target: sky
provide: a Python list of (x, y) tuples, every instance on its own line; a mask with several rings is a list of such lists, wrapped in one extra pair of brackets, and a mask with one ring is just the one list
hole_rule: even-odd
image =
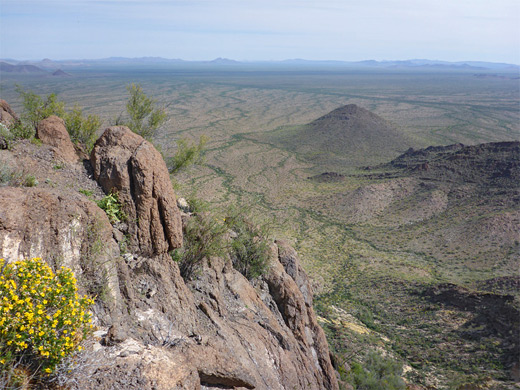
[(126, 57), (140, 57), (153, 56), (191, 60), (209, 60), (220, 57), (244, 61), (293, 59), (354, 61), (371, 59), (380, 60), (401, 60), (422, 58), (451, 61), (484, 61), (520, 64), (520, 0), (512, 0), (243, 0), (0, 0), (0, 58), (12, 58), (20, 60), (60, 59), (95, 59), (115, 56)]

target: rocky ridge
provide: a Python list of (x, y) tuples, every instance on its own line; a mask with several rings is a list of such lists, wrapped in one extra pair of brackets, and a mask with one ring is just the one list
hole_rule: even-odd
[[(30, 188), (0, 186), (0, 255), (10, 261), (21, 258), (42, 257), (53, 267), (67, 265), (75, 271), (83, 293), (97, 294), (98, 298), (93, 310), (97, 331), (86, 347), (73, 371), (61, 379), (64, 385), (78, 389), (206, 389), (215, 388), (240, 389), (337, 389), (338, 385), (324, 334), (317, 322), (312, 306), (312, 290), (295, 251), (285, 241), (272, 242), (270, 271), (263, 277), (251, 283), (232, 267), (229, 257), (208, 259), (194, 280), (184, 281), (168, 252), (182, 243), (181, 216), (164, 162), (153, 146), (123, 127), (113, 127), (106, 130), (95, 146), (90, 161), (75, 158), (60, 160), (56, 152), (62, 146), (43, 143), (41, 147), (25, 142), (14, 144), (12, 150), (0, 150), (0, 163), (34, 174), (40, 185)], [(99, 197), (102, 193), (117, 190), (129, 218), (127, 223), (112, 226), (104, 212), (85, 194), (88, 188), (93, 197)], [(63, 134), (61, 125), (55, 122), (53, 129)]]

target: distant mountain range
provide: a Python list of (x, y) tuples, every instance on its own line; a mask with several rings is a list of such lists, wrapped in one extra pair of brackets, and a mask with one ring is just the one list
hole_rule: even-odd
[[(15, 74), (25, 74), (48, 75), (48, 71), (42, 68), (35, 65), (29, 64), (11, 64), (0, 60), (0, 72), (10, 73)], [(50, 75), (55, 76), (63, 77), (66, 76), (72, 76), (65, 72), (60, 68), (57, 69)]]
[(114, 57), (99, 59), (86, 59), (52, 60), (47, 58), (40, 61), (20, 61), (13, 59), (0, 59), (1, 63), (0, 72), (33, 73), (39, 71), (31, 68), (21, 68), (19, 67), (34, 66), (40, 68), (40, 70), (53, 71), (64, 68), (69, 69), (98, 66), (110, 66), (179, 65), (226, 66), (288, 66), (342, 68), (393, 69), (444, 70), (472, 70), (476, 71), (489, 70), (504, 72), (520, 72), (520, 65), (513, 64), (476, 61), (470, 61), (452, 62), (436, 60), (418, 59), (387, 61), (366, 60), (362, 61), (307, 60), (303, 59), (289, 59), (281, 61), (238, 61), (226, 58), (218, 58), (207, 61), (190, 61), (179, 59), (170, 59), (159, 57), (144, 57), (136, 58)]

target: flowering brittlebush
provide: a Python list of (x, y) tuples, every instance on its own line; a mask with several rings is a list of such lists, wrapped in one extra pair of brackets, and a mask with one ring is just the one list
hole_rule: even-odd
[(80, 343), (87, 335), (91, 327), (91, 316), (89, 308), (93, 301), (87, 297), (80, 297), (77, 292), (76, 282), (72, 270), (63, 267), (55, 273), (40, 257), (11, 263), (7, 263), (0, 258), (0, 373), (5, 372), (20, 364), (36, 369), (42, 373), (50, 374), (64, 358), (81, 349)]

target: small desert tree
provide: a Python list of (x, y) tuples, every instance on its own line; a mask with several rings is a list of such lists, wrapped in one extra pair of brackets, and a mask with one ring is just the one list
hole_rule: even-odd
[(89, 115), (84, 118), (82, 110), (77, 104), (73, 109), (73, 110), (65, 114), (63, 118), (65, 121), (65, 125), (73, 142), (84, 145), (87, 152), (91, 151), (97, 138), (97, 131), (101, 125), (101, 121), (99, 117), (95, 115)]
[(59, 100), (55, 93), (43, 97), (31, 91), (25, 91), (20, 85), (16, 85), (16, 90), (19, 94), (22, 100), (23, 109), (20, 120), (16, 122), (10, 130), (14, 137), (30, 139), (34, 137), (36, 128), (40, 121), (54, 115), (60, 117), (64, 120), (66, 129), (69, 133), (71, 139), (74, 143), (84, 145), (87, 152), (90, 152), (97, 137), (97, 131), (101, 125), (101, 121), (99, 117), (95, 115), (84, 116), (81, 108), (77, 105), (70, 111), (66, 111), (65, 103)]
[(208, 139), (204, 136), (201, 136), (198, 143), (191, 143), (186, 139), (179, 139), (177, 142), (177, 148), (176, 152), (174, 156), (168, 159), (167, 165), (170, 173), (174, 174), (191, 165), (201, 163), (203, 160), (203, 152)]
[(52, 115), (56, 115), (62, 117), (65, 115), (65, 104), (57, 99), (57, 95), (53, 93), (45, 97), (41, 97), (32, 91), (26, 91), (18, 84), (15, 89), (22, 99), (23, 110), (20, 121), (16, 122), (11, 131), (16, 137), (25, 138), (31, 138), (34, 136), (36, 127), (40, 121)]
[(134, 132), (140, 135), (147, 140), (151, 140), (159, 127), (167, 121), (167, 115), (164, 108), (157, 108), (154, 100), (146, 96), (140, 85), (132, 84), (127, 87), (130, 97), (126, 105), (127, 112), (130, 120), (125, 124)]

